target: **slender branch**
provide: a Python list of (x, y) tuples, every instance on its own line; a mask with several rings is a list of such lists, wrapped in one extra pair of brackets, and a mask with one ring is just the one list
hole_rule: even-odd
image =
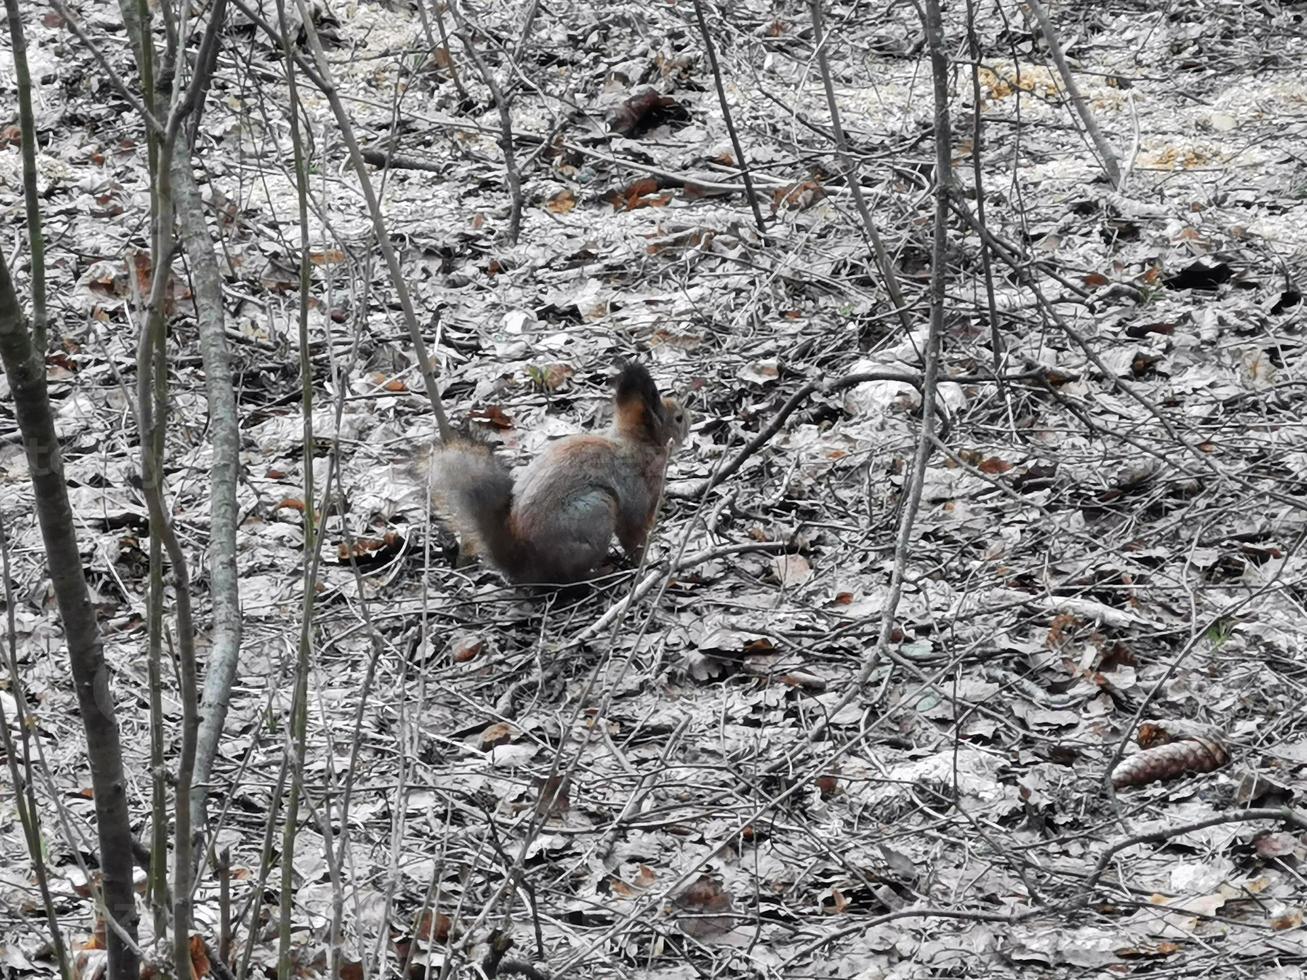
[(947, 233), (948, 203), (953, 184), (951, 165), (951, 126), (948, 108), (948, 65), (943, 46), (943, 35), (938, 0), (923, 0), (925, 28), (931, 60), (934, 102), (935, 172), (935, 206), (930, 287), (931, 319), (926, 347), (922, 391), (921, 426), (912, 469), (905, 487), (889, 588), (882, 610), (877, 643), (868, 653), (856, 680), (810, 732), (809, 742), (824, 737), (827, 721), (860, 695), (889, 648), (910, 554), (911, 536), (924, 488), (926, 469), (935, 435), (933, 429), (947, 282)]
[(457, 34), (466, 52), (489, 90), (500, 120), (500, 135), (499, 142), (505, 165), (505, 176), (510, 196), (510, 214), (507, 236), (511, 245), (518, 242), (524, 202), (519, 169), (516, 160), (511, 116), (508, 103), (499, 84), (470, 37), (471, 29), (458, 4), (451, 2), (448, 7), (458, 26)]
[(847, 140), (840, 119), (832, 75), (830, 71), (822, 25), (822, 0), (811, 0), (811, 18), (817, 63), (822, 80), (835, 141), (835, 152), (845, 176), (857, 210), (862, 220), (864, 231), (872, 246), (875, 262), (884, 280), (884, 284), (905, 333), (911, 333), (912, 325), (908, 308), (900, 288), (893, 262), (882, 240), (874, 220), (862, 194), (860, 180), (854, 160), (848, 151)]
[(178, 663), (180, 670), (179, 698), (182, 708), (181, 737), (176, 774), (173, 852), (173, 953), (176, 969), (190, 968), (189, 943), (194, 872), (190, 809), (190, 797), (198, 728), (198, 672), (195, 654), (190, 582), (187, 560), (172, 523), (163, 494), (163, 430), (166, 407), (166, 343), (164, 309), (174, 247), (171, 169), (178, 129), (170, 125), (167, 138), (159, 140), (154, 177), (155, 223), (151, 252), (153, 277), (145, 324), (138, 347), (137, 366), (138, 373), (137, 408), (141, 433), (142, 492), (147, 506), (151, 539), (159, 537), (172, 568)]
[[(301, 614), (288, 733), (289, 737), (290, 784), (282, 833), (281, 880), (279, 894), (277, 980), (290, 980), (292, 972), (291, 939), (291, 919), (294, 895), (294, 854), (307, 744), (308, 680), (316, 590), (316, 574), (320, 552), (320, 532), (314, 482), (313, 372), (308, 346), (308, 315), (311, 280), (308, 228), (308, 164), (300, 127), (301, 110), (292, 36), (288, 26), (284, 0), (277, 0), (281, 47), (285, 65), (298, 216), (299, 248), (299, 283), (297, 321), (301, 386), (303, 496), (305, 500)], [(325, 60), (313, 34), (313, 51), (325, 75)], [(309, 12), (296, 0), (307, 31), (311, 29)], [(329, 457), (329, 470), (334, 464), (334, 457)], [(331, 486), (329, 478), (323, 490)]]
[[(433, 365), (421, 330), (403, 271), (391, 240), (350, 119), (330, 74), (329, 64), (311, 17), (302, 0), (296, 0), (303, 22), (303, 27), (312, 56), (312, 61), (297, 49), (292, 52), (296, 65), (324, 96), (331, 107), (367, 205), (376, 238), (386, 262), (392, 285), (399, 300), (429, 401), (442, 439), (452, 438), (453, 431), (442, 405)], [(244, 0), (231, 1), (278, 45), (282, 44), (281, 33)]]
[(753, 184), (751, 172), (735, 127), (731, 110), (725, 91), (715, 49), (704, 13), (702, 0), (694, 0), (694, 9), (702, 40), (713, 76), (719, 103), (735, 156), (736, 163), (745, 188), (746, 196), (754, 217), (755, 224), (764, 246), (768, 245), (768, 238), (763, 218)]
[[(239, 473), (239, 437), (235, 391), (225, 333), (226, 312), (222, 296), (221, 274), (190, 159), (188, 155), (173, 153), (171, 170), (176, 222), (190, 266), (201, 357), (203, 363), (212, 443), (209, 563), (213, 622), (197, 731), (194, 770), (189, 803), (191, 825), (198, 831), (205, 827), (207, 786), (224, 729), (231, 689), (237, 669), (241, 630), (238, 577), (236, 564), (237, 484)], [(193, 70), (200, 83), (193, 82), (185, 97), (198, 117), (217, 56), (219, 35), (226, 10), (226, 0), (215, 1)]]
[[(21, 679), (17, 649), (16, 604), (10, 570), (9, 539), (0, 520), (0, 587), (4, 602), (6, 634), (6, 661), (15, 716), (13, 730), (4, 712), (4, 700), (0, 698), (0, 740), (10, 772), (13, 804), (19, 819), (46, 921), (61, 980), (73, 980), (72, 968), (49, 885), (50, 881), (33, 778), (32, 753), (32, 726), (26, 708), (27, 692)], [(19, 745), (15, 745), (13, 734), (14, 729), (19, 733)]]
[(150, 129), (158, 134), (164, 132), (165, 124), (154, 115), (119, 75), (100, 47), (92, 41), (62, 0), (51, 0), (52, 4), (70, 29), (87, 48), (100, 66), (113, 87), (146, 122)]
[(1268, 820), (1276, 821), (1301, 830), (1307, 830), (1307, 815), (1290, 807), (1286, 806), (1275, 808), (1252, 808), (1244, 810), (1217, 814), (1206, 818), (1149, 832), (1143, 832), (1126, 837), (1109, 846), (1100, 856), (1082, 891), (1082, 903), (1087, 902), (1089, 894), (1097, 885), (1113, 857), (1121, 851), (1139, 844), (1161, 843), (1183, 835), (1211, 827), (1234, 823)]
[(1073, 106), (1080, 118), (1095, 148), (1102, 167), (1114, 191), (1122, 190), (1122, 175), (1115, 153), (1102, 135), (1092, 111), (1074, 79), (1054, 28), (1048, 15), (1040, 0), (1025, 0), (1037, 19), (1055, 65), (1062, 79)]
[(32, 104), (31, 77), (26, 55), (27, 44), (18, 0), (5, 0), (17, 86), (23, 172), (23, 188), (29, 253), (31, 258), (32, 343), (39, 356), (44, 358), (47, 345), (47, 317), (44, 244), (36, 168), (36, 126)]
[[(973, 117), (972, 142), (972, 168), (977, 220), (983, 224), (985, 220), (985, 198), (982, 163), (983, 159), (984, 135), (979, 61), (981, 49), (975, 28), (975, 0), (967, 0), (967, 40), (972, 61), (970, 74), (972, 87)], [(980, 253), (982, 278), (984, 284), (991, 339), (992, 366), (996, 373), (1001, 372), (1004, 352), (1000, 318), (995, 295), (990, 245), (982, 239)]]

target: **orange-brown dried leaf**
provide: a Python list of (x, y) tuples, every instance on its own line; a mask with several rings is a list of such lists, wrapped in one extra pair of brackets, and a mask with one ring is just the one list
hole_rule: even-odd
[(209, 976), (212, 972), (207, 946), (203, 938), (197, 934), (193, 934), (189, 941), (189, 948), (192, 976), (197, 979)]
[(1174, 741), (1174, 737), (1161, 723), (1153, 722), (1145, 722), (1140, 725), (1136, 735), (1136, 741), (1142, 749), (1146, 749), (1167, 744)]
[(804, 210), (814, 205), (825, 198), (826, 194), (823, 186), (815, 180), (810, 179), (780, 188), (773, 192), (773, 210)]
[(511, 418), (500, 405), (479, 406), (470, 410), (467, 416), (469, 421), (488, 425), (501, 430), (506, 430), (515, 427)]
[(677, 896), (676, 904), (683, 909), (691, 909), (703, 911), (720, 911), (731, 907), (731, 900), (729, 894), (725, 892), (720, 881), (708, 874), (701, 874), (697, 880)]
[(624, 136), (636, 136), (668, 121), (689, 118), (689, 111), (674, 97), (662, 94), (652, 87), (645, 87), (636, 91), (610, 113), (608, 122), (610, 130)]
[(845, 897), (838, 887), (832, 886), (829, 893), (829, 898), (823, 896), (820, 903), (823, 914), (830, 915), (838, 915), (843, 914), (851, 903), (849, 899)]
[(608, 193), (604, 198), (618, 210), (628, 206), (630, 201), (637, 199), (642, 196), (656, 192), (659, 188), (657, 180), (650, 177), (638, 178), (630, 184)]
[(556, 214), (566, 214), (574, 210), (577, 202), (574, 193), (569, 189), (562, 189), (547, 199), (546, 206), (549, 211)]
[(107, 949), (107, 927), (102, 911), (97, 909), (92, 934), (80, 945), (82, 950), (98, 950)]
[(427, 909), (423, 913), (414, 929), (414, 936), (419, 939), (439, 943), (447, 942), (450, 936), (452, 927), (452, 919), (448, 915)]
[(1062, 613), (1055, 616), (1049, 628), (1045, 643), (1048, 648), (1053, 649), (1061, 647), (1066, 640), (1066, 632), (1078, 622), (1076, 616), (1069, 613)]
[(831, 798), (838, 792), (839, 788), (838, 778), (833, 774), (824, 774), (815, 778), (814, 782), (818, 789), (822, 798), (827, 799)]
[(507, 722), (496, 722), (484, 729), (480, 736), (480, 747), (484, 750), (489, 750), (501, 745), (510, 743), (519, 733), (515, 726)]
[(788, 686), (811, 692), (820, 693), (827, 690), (828, 684), (824, 678), (801, 671), (792, 671), (780, 676), (780, 681)]
[(402, 543), (402, 538), (393, 531), (389, 531), (380, 537), (353, 538), (352, 549), (349, 542), (342, 542), (338, 544), (337, 549), (338, 559), (343, 562), (352, 558), (356, 559), (365, 558), (377, 558), (389, 553), (397, 551)]
[(409, 390), (407, 383), (403, 379), (394, 377), (382, 372), (371, 372), (368, 376), (368, 381), (381, 390), (396, 393), (403, 393)]
[(486, 642), (483, 636), (470, 634), (456, 637), (451, 645), (451, 658), (454, 663), (466, 663), (476, 658), (486, 648)]
[(1273, 930), (1278, 932), (1298, 929), (1303, 923), (1303, 915), (1301, 910), (1295, 909), (1283, 913), (1270, 919), (1270, 925)]

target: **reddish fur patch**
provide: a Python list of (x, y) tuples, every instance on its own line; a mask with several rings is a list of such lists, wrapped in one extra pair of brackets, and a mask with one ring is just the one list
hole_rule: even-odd
[(657, 430), (650, 417), (650, 408), (642, 400), (632, 399), (617, 405), (615, 428), (623, 437), (636, 441), (649, 441)]

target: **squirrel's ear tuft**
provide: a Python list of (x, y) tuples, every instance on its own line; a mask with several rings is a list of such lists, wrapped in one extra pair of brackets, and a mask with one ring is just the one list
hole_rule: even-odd
[(615, 400), (619, 406), (628, 405), (635, 402), (640, 402), (656, 412), (661, 409), (661, 400), (656, 385), (646, 367), (642, 364), (632, 361), (623, 364), (616, 386)]

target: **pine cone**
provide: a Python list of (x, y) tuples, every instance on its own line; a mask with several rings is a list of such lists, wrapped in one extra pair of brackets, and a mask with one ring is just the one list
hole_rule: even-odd
[(1118, 789), (1128, 786), (1137, 786), (1172, 778), (1188, 772), (1211, 772), (1229, 762), (1229, 752), (1219, 740), (1208, 737), (1185, 739), (1143, 750), (1123, 760), (1112, 773), (1112, 785)]

